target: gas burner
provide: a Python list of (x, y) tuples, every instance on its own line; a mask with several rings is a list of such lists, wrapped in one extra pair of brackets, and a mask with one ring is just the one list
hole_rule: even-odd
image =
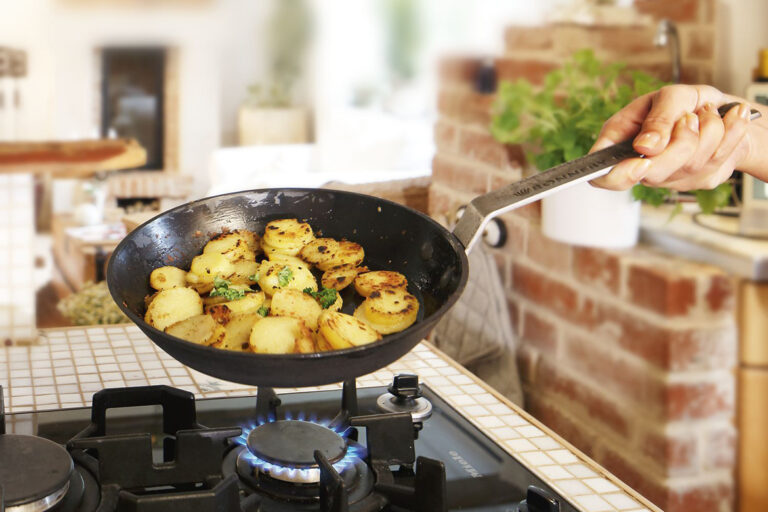
[(70, 488), (74, 465), (71, 457), (63, 447), (51, 441), (37, 437), (23, 435), (3, 434), (0, 439), (0, 486), (4, 491), (3, 498), (6, 512), (43, 512), (51, 509), (63, 500)]
[(315, 458), (315, 451), (319, 451), (333, 466), (340, 474), (360, 460), (363, 455), (363, 448), (355, 443), (349, 442), (346, 438), (347, 431), (339, 432), (325, 425), (305, 420), (278, 420), (264, 423), (253, 428), (243, 428), (243, 434), (235, 440), (246, 448), (240, 452), (237, 460), (247, 462), (248, 474), (255, 469), (260, 474), (276, 480), (297, 484), (317, 484), (320, 480), (320, 470)]

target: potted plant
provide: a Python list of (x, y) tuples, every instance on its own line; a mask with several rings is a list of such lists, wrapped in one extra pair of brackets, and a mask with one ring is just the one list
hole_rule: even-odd
[(302, 77), (305, 55), (311, 32), (311, 15), (305, 0), (281, 0), (275, 3), (274, 11), (266, 33), (269, 56), (268, 82), (249, 85), (247, 101), (239, 109), (238, 122), (239, 145), (305, 143), (309, 141), (309, 117), (307, 109), (294, 103), (295, 86)]
[[(594, 143), (603, 124), (609, 117), (636, 97), (656, 89), (664, 83), (644, 73), (626, 70), (623, 63), (602, 64), (590, 50), (579, 50), (562, 68), (549, 73), (540, 89), (536, 90), (528, 81), (501, 82), (494, 106), (491, 130), (495, 138), (503, 143), (523, 145), (529, 161), (541, 171), (553, 166), (585, 155)], [(599, 189), (584, 182), (542, 200), (542, 230), (548, 237), (571, 244), (615, 248), (632, 246), (636, 243), (639, 230), (639, 200), (658, 206), (669, 199), (677, 200), (677, 196), (668, 190), (636, 185), (631, 192), (618, 192)], [(696, 200), (706, 214), (727, 201), (730, 195), (730, 185), (725, 184), (712, 191), (695, 191)]]

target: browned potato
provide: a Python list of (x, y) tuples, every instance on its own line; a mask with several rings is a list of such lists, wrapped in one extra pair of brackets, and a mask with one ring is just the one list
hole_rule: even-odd
[(323, 273), (321, 280), (321, 285), (325, 288), (332, 288), (337, 290), (341, 290), (352, 284), (357, 275), (368, 270), (366, 267), (344, 267), (334, 270), (329, 270)]
[(366, 297), (370, 296), (374, 291), (386, 289), (401, 289), (405, 290), (407, 287), (407, 280), (404, 275), (393, 271), (373, 271), (359, 274), (354, 280), (355, 289), (361, 296)]
[(276, 291), (286, 288), (302, 291), (307, 288), (317, 292), (317, 283), (313, 275), (306, 264), (300, 266), (272, 261), (263, 261), (260, 267), (258, 284), (267, 295), (272, 296)]
[(179, 268), (172, 266), (165, 266), (154, 269), (150, 275), (150, 286), (156, 290), (161, 290), (178, 287), (186, 287), (186, 278), (187, 272)]
[(318, 318), (322, 312), (322, 308), (314, 298), (304, 292), (293, 289), (280, 289), (272, 297), (270, 312), (270, 316), (281, 316), (297, 318), (303, 321), (311, 329), (316, 331)]
[(262, 247), (267, 255), (271, 252), (277, 252), (291, 256), (296, 256), (305, 245), (315, 239), (311, 226), (306, 223), (300, 222), (296, 219), (280, 219), (269, 222), (266, 226), (264, 235), (262, 239)]
[(210, 344), (213, 335), (217, 325), (210, 315), (196, 315), (166, 327), (165, 332), (173, 336), (195, 343), (206, 345)]
[(317, 267), (323, 271), (339, 269), (346, 267), (357, 267), (364, 261), (364, 250), (359, 244), (346, 240), (338, 241), (338, 249), (332, 253), (330, 259), (317, 264)]
[(165, 290), (159, 291), (149, 306), (145, 315), (145, 321), (159, 330), (164, 330), (169, 326), (193, 316), (203, 314), (202, 300), (199, 295), (194, 290), (187, 288), (172, 288)]
[(312, 331), (300, 320), (288, 317), (266, 317), (255, 323), (250, 335), (250, 345), (252, 350), (257, 353), (278, 354), (284, 354), (297, 352), (300, 346), (304, 346), (308, 343), (314, 343)]
[(254, 232), (249, 230), (241, 229), (232, 232), (242, 237), (246, 242), (249, 248), (254, 254), (258, 254), (261, 250), (261, 241), (259, 236)]
[(401, 289), (384, 289), (372, 292), (369, 296), (355, 311), (354, 316), (370, 325), (373, 329), (382, 334), (389, 334), (402, 331), (407, 328), (415, 322), (418, 314), (419, 304), (416, 297)]
[(370, 343), (375, 341), (381, 339), (381, 335), (367, 324), (349, 315), (343, 313), (325, 310), (321, 315), (319, 319), (319, 331), (327, 342), (335, 349), (343, 349)]
[(203, 250), (203, 254), (220, 254), (228, 260), (232, 262), (243, 259), (251, 261), (255, 259), (255, 253), (251, 249), (248, 243), (244, 237), (237, 233), (232, 232), (230, 233), (222, 233), (211, 239), (205, 246)]
[(255, 323), (261, 320), (262, 316), (257, 313), (245, 313), (243, 314), (235, 314), (230, 316), (227, 323), (223, 326), (224, 334), (213, 346), (227, 350), (242, 351), (250, 351), (250, 334)]

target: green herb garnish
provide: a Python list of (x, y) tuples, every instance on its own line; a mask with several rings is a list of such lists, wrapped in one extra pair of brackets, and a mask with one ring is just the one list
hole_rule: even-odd
[(257, 315), (258, 314), (263, 317), (266, 317), (269, 313), (269, 308), (265, 306), (261, 306), (257, 311)]
[(231, 282), (217, 276), (214, 279), (214, 289), (208, 295), (212, 297), (221, 296), (230, 301), (239, 300), (245, 297), (246, 291), (250, 291), (250, 288), (246, 289), (236, 289), (228, 288), (231, 286)]
[(278, 283), (280, 287), (286, 287), (293, 278), (293, 273), (289, 266), (285, 266), (277, 273), (278, 279)]
[(249, 280), (254, 282), (259, 280), (259, 274), (258, 272), (249, 276), (248, 277)]
[(309, 288), (305, 288), (303, 292), (311, 296), (317, 300), (323, 309), (326, 309), (333, 305), (336, 302), (338, 294), (337, 290), (330, 288), (322, 288), (320, 291), (316, 292)]

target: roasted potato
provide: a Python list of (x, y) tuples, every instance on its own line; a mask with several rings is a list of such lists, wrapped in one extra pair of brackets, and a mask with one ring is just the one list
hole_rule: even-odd
[(194, 290), (200, 294), (205, 294), (212, 290), (214, 286), (212, 281), (204, 281), (197, 275), (189, 271), (186, 275), (186, 282), (188, 287)]
[(355, 317), (367, 323), (380, 334), (389, 334), (402, 331), (414, 323), (418, 315), (419, 303), (416, 297), (401, 289), (385, 289), (372, 292), (354, 312)]
[(202, 301), (198, 293), (189, 288), (172, 288), (165, 290), (159, 291), (154, 299), (149, 306), (145, 315), (145, 321), (159, 330), (164, 330), (169, 326), (193, 316), (202, 314), (203, 310)]
[(300, 222), (296, 219), (280, 219), (268, 223), (265, 228), (265, 232), (262, 239), (262, 247), (266, 253), (272, 252), (276, 252), (292, 256), (296, 256), (305, 245), (315, 239), (311, 226), (306, 223)]
[(213, 341), (212, 337), (216, 328), (217, 324), (211, 316), (203, 314), (201, 315), (196, 315), (168, 326), (164, 331), (168, 334), (197, 344), (208, 345)]
[(338, 242), (337, 249), (331, 253), (330, 258), (317, 264), (318, 269), (325, 271), (341, 269), (345, 267), (356, 267), (360, 265), (364, 258), (364, 250), (359, 244), (349, 241), (343, 240)]
[(240, 229), (232, 232), (242, 237), (246, 242), (249, 248), (254, 254), (258, 254), (261, 250), (261, 242), (260, 238), (257, 234), (250, 230)]
[(234, 272), (226, 278), (232, 283), (237, 284), (250, 285), (256, 283), (256, 279), (251, 279), (251, 277), (257, 276), (260, 264), (255, 261), (247, 260), (240, 260), (233, 262)]
[(356, 292), (364, 297), (370, 296), (374, 291), (386, 289), (406, 289), (408, 284), (405, 276), (397, 272), (391, 271), (373, 271), (359, 274), (355, 279), (354, 283)]
[(357, 275), (363, 272), (367, 272), (367, 267), (343, 267), (338, 269), (325, 271), (321, 278), (321, 285), (325, 288), (330, 288), (338, 290), (341, 290), (352, 284)]
[(381, 335), (367, 324), (349, 315), (343, 313), (325, 310), (320, 316), (319, 321), (319, 332), (332, 348), (337, 349), (345, 349), (370, 343), (381, 339)]
[(225, 302), (221, 305), (226, 306), (232, 313), (239, 314), (249, 313), (258, 311), (262, 307), (264, 300), (264, 293), (260, 291), (258, 292), (248, 293), (241, 299)]
[(245, 238), (238, 233), (223, 233), (210, 240), (205, 246), (203, 250), (203, 254), (220, 254), (230, 261), (233, 262), (240, 260), (255, 260), (255, 253), (252, 251)]
[(272, 298), (270, 312), (270, 316), (282, 316), (296, 318), (302, 320), (311, 330), (317, 330), (318, 318), (323, 311), (321, 307), (315, 299), (309, 295), (301, 291), (293, 289), (282, 289), (275, 292)]
[(236, 269), (232, 262), (220, 253), (205, 253), (198, 256), (194, 257), (191, 263), (190, 273), (194, 277), (187, 276), (187, 281), (194, 284), (200, 283), (205, 284), (213, 284), (215, 277), (226, 277), (234, 274)]
[(309, 268), (305, 265), (296, 265), (288, 264), (272, 261), (266, 261), (261, 264), (259, 271), (259, 279), (258, 283), (261, 288), (267, 295), (272, 296), (278, 290), (285, 288), (302, 291), (307, 288), (317, 292), (317, 283)]
[(293, 265), (297, 266), (301, 266), (308, 267), (307, 262), (296, 256), (291, 256), (277, 252), (271, 252), (267, 254), (269, 261), (274, 262)]
[(300, 251), (299, 256), (304, 260), (316, 266), (323, 264), (332, 260), (334, 256), (339, 250), (339, 243), (335, 239), (329, 238), (317, 238), (306, 244)]
[(313, 333), (301, 320), (288, 317), (275, 317), (263, 318), (255, 323), (249, 337), (251, 350), (257, 353), (276, 354), (284, 354), (298, 352), (299, 347), (310, 343), (314, 344)]
[(172, 266), (164, 266), (153, 270), (150, 275), (150, 286), (156, 290), (163, 290), (178, 287), (183, 287), (187, 286), (186, 279), (187, 272), (179, 268)]
[(260, 321), (263, 317), (257, 313), (245, 313), (232, 315), (228, 318), (228, 322), (223, 327), (224, 335), (211, 346), (224, 349), (238, 351), (250, 351), (250, 336), (252, 329), (256, 322)]

